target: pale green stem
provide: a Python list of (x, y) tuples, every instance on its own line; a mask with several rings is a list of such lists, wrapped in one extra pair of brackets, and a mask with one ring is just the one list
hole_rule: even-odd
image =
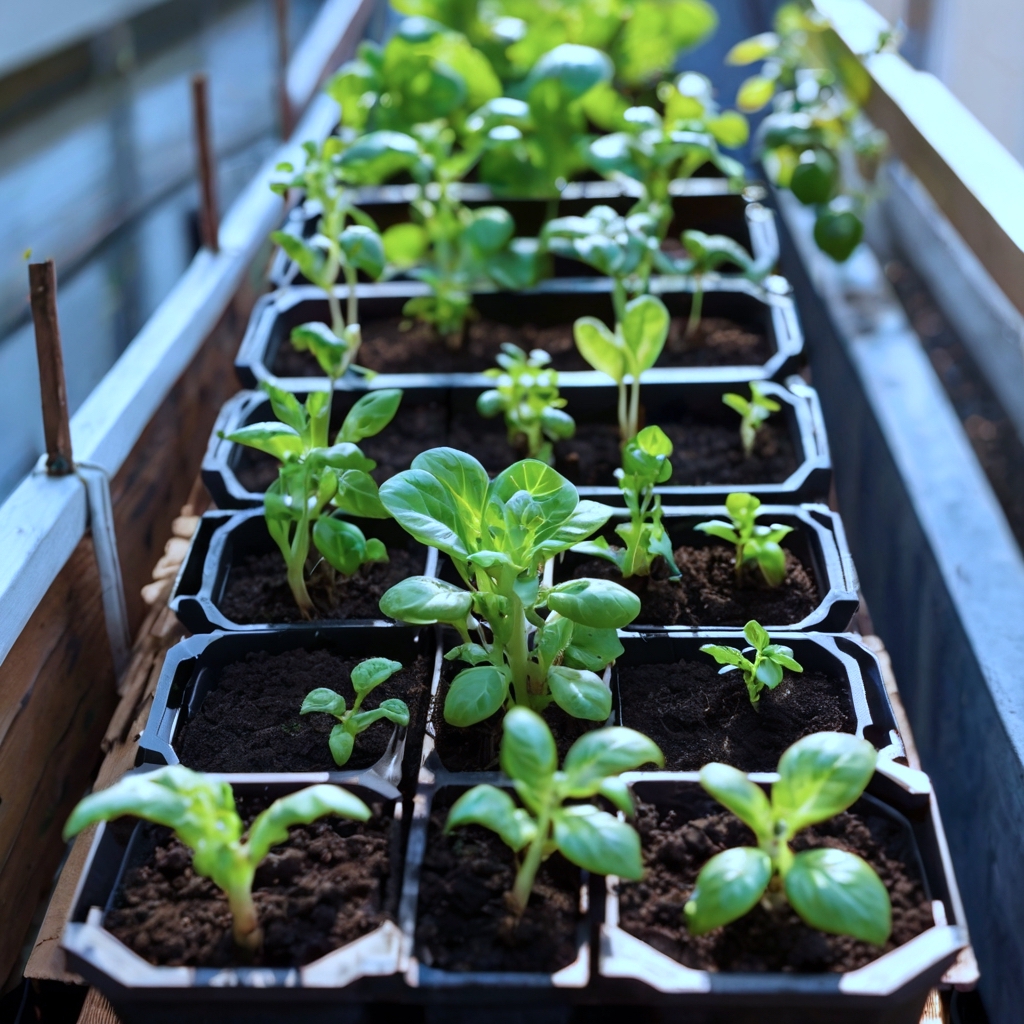
[(525, 859), (517, 874), (512, 894), (519, 916), (526, 910), (539, 867), (542, 861), (544, 847), (547, 842), (551, 819), (550, 794), (545, 801), (538, 819), (538, 827), (536, 837), (530, 845)]
[(631, 396), (629, 416), (629, 436), (627, 440), (635, 437), (638, 432), (639, 410), (640, 373), (638, 372), (633, 375), (633, 380), (631, 386)]
[(687, 339), (691, 338), (697, 330), (701, 322), (703, 298), (704, 294), (700, 276), (697, 277), (697, 287), (694, 293), (692, 301), (691, 308), (685, 335)]
[(262, 931), (259, 926), (256, 908), (251, 895), (252, 874), (250, 872), (245, 885), (241, 883), (227, 891), (228, 899), (233, 921), (232, 932), (235, 943), (243, 950), (250, 954), (257, 952), (262, 944)]
[(625, 446), (630, 438), (627, 404), (627, 392), (624, 378), (618, 382), (618, 418), (621, 436), (620, 441), (621, 446)]
[(527, 641), (527, 623), (521, 602), (513, 593), (507, 597), (509, 601), (509, 618), (512, 623), (511, 637), (506, 649), (511, 672), (516, 705), (529, 707), (529, 659)]

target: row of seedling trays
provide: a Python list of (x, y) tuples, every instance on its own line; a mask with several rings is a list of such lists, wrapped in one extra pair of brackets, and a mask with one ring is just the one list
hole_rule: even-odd
[[(172, 592), (172, 606), (192, 634), (168, 653), (133, 773), (78, 807), (68, 831), (101, 820), (62, 942), (72, 966), (110, 998), (124, 1020), (345, 1018), (376, 1002), (538, 1013), (602, 1004), (659, 1006), (694, 1021), (917, 1021), (925, 998), (968, 940), (930, 781), (908, 765), (875, 655), (846, 630), (858, 604), (856, 576), (840, 518), (825, 505), (832, 470), (816, 393), (796, 375), (804, 340), (785, 280), (653, 278), (672, 322), (660, 359), (643, 374), (634, 426), (643, 431), (622, 450), (620, 389), (607, 374), (587, 367), (571, 341), (578, 316), (616, 322), (610, 278), (556, 276), (530, 290), (474, 294), (479, 320), (456, 351), (403, 322), (405, 302), (427, 293), (416, 280), (357, 285), (363, 346), (397, 371), (325, 381), (311, 345), (292, 346), (293, 333), (330, 320), (328, 300), (279, 252), (271, 270), (276, 289), (257, 303), (236, 364), (244, 390), (223, 406), (202, 469), (216, 508), (203, 516)], [(494, 387), (495, 339), (551, 349), (558, 410), (543, 461), (522, 462), (502, 416), (482, 417)], [(676, 218), (695, 223), (713, 207), (716, 227), (765, 256), (776, 246), (771, 211), (714, 178), (676, 196)], [(406, 193), (383, 188), (359, 201), (381, 223), (402, 221)], [(703, 293), (704, 340), (677, 342), (699, 286)], [(572, 186), (580, 203), (631, 201), (603, 183)], [(299, 206), (287, 230), (309, 238), (315, 217)], [(537, 204), (511, 204), (518, 219), (536, 215)], [(762, 418), (740, 415), (752, 400), (771, 413)]]

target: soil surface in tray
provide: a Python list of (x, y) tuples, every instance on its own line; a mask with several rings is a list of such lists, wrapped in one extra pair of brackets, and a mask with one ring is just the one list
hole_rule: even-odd
[[(298, 714), (306, 694), (319, 687), (327, 687), (343, 695), (350, 709), (356, 697), (350, 681), (351, 668), (364, 659), (341, 656), (325, 651), (296, 650), (274, 655), (257, 651), (221, 669), (215, 688), (209, 692), (193, 718), (186, 723), (174, 746), (182, 763), (192, 769), (210, 772), (313, 772), (338, 770), (328, 747), (329, 734), (337, 720), (325, 713)], [(422, 655), (371, 692), (366, 698), (362, 710), (375, 709), (386, 697), (403, 699), (411, 710), (405, 759), (414, 766), (419, 760), (418, 736), (422, 735), (433, 663)], [(371, 767), (384, 754), (395, 726), (382, 719), (357, 736), (354, 751), (342, 770)]]
[[(769, 422), (758, 432), (753, 455), (748, 459), (744, 458), (737, 425), (705, 421), (693, 416), (682, 416), (675, 421), (658, 423), (675, 445), (672, 457), (673, 475), (665, 486), (732, 485), (749, 485), (784, 482), (796, 469), (798, 464), (794, 446), (783, 421)], [(614, 471), (622, 464), (618, 430), (614, 424), (578, 424), (575, 438), (556, 444), (556, 469), (577, 486), (616, 486)], [(459, 415), (452, 422), (447, 443), (474, 456), (493, 474), (525, 455), (509, 446), (503, 419), (487, 420), (471, 415)]]
[[(444, 767), (450, 771), (498, 771), (504, 712), (500, 711), (483, 721), (465, 728), (459, 728), (446, 723), (443, 714), (444, 702), (451, 681), (460, 671), (468, 666), (461, 662), (443, 662), (438, 699), (431, 707), (431, 720), (434, 730), (436, 751)], [(599, 727), (600, 723), (577, 719), (569, 715), (553, 703), (541, 713), (554, 737), (560, 763), (573, 743), (586, 732)]]
[(752, 705), (739, 670), (719, 676), (717, 664), (708, 656), (705, 661), (619, 666), (618, 677), (621, 723), (650, 737), (665, 753), (667, 771), (695, 771), (711, 761), (723, 762), (748, 772), (775, 771), (780, 755), (799, 738), (818, 731), (855, 732), (856, 718), (847, 682), (817, 672), (787, 673), (775, 690), (762, 689), (757, 706)]
[(506, 899), (512, 888), (517, 866), (514, 854), (495, 833), (476, 825), (461, 827), (445, 836), (443, 828), (453, 797), (433, 805), (420, 882), (416, 931), (416, 954), (425, 965), (448, 971), (505, 971), (554, 973), (575, 961), (580, 879), (579, 871), (556, 852), (542, 864), (526, 911), (518, 923)]
[[(291, 830), (287, 842), (274, 847), (256, 872), (253, 895), (264, 936), (264, 948), (250, 964), (283, 967), (304, 965), (376, 929), (390, 916), (388, 904), (392, 818), (381, 805), (374, 805), (374, 816), (364, 824), (329, 816)], [(147, 824), (133, 864), (129, 868), (104, 927), (153, 965), (222, 967), (248, 965), (237, 955), (231, 934), (231, 916), (226, 898), (213, 883), (192, 870), (192, 853), (165, 827)], [(247, 825), (270, 801), (239, 798), (237, 807)]]
[[(446, 444), (447, 412), (439, 403), (403, 404), (390, 424), (379, 434), (358, 442), (361, 451), (378, 464), (372, 475), (378, 484), (407, 468), (420, 451)], [(239, 445), (233, 468), (240, 483), (251, 493), (262, 493), (277, 479), (279, 463), (272, 455)], [(343, 417), (332, 420), (330, 435), (332, 439), (343, 423)]]
[[(572, 323), (540, 328), (530, 325), (515, 327), (488, 320), (470, 321), (460, 350), (447, 347), (430, 326), (398, 317), (363, 323), (364, 338), (357, 357), (358, 364), (381, 373), (420, 373), (479, 372), (494, 366), (502, 343), (511, 342), (528, 351), (538, 347), (548, 352), (556, 369), (566, 371), (591, 369), (575, 348)], [(657, 367), (761, 365), (771, 357), (775, 349), (766, 336), (725, 318), (706, 318), (692, 338), (685, 338), (686, 318), (673, 318), (669, 335)], [(298, 351), (285, 339), (272, 360), (271, 372), (280, 377), (318, 377), (324, 375), (312, 354)]]
[[(596, 577), (612, 580), (630, 589), (640, 597), (643, 608), (632, 625), (744, 626), (752, 618), (765, 625), (788, 625), (801, 621), (817, 607), (820, 600), (813, 574), (792, 552), (786, 551), (787, 575), (778, 587), (770, 587), (756, 567), (744, 567), (742, 586), (736, 586), (733, 549), (719, 546), (695, 547), (681, 546), (675, 550), (675, 561), (683, 576), (676, 580), (671, 579), (665, 559), (658, 559), (649, 576), (635, 576), (623, 579), (617, 567), (604, 559), (589, 559), (573, 569), (572, 578)], [(556, 571), (556, 581), (564, 578)]]
[(621, 884), (620, 927), (665, 954), (693, 969), (744, 972), (842, 972), (857, 969), (915, 937), (933, 924), (931, 908), (919, 875), (915, 851), (907, 832), (894, 821), (863, 802), (825, 822), (800, 832), (791, 844), (795, 851), (824, 847), (838, 848), (860, 855), (877, 871), (889, 894), (893, 911), (893, 933), (883, 949), (845, 936), (830, 935), (808, 927), (787, 905), (773, 913), (758, 905), (747, 916), (703, 936), (691, 936), (683, 922), (683, 907), (691, 894), (700, 868), (714, 855), (728, 848), (757, 843), (747, 826), (712, 801), (694, 800), (695, 807), (669, 810), (638, 802), (637, 826), (643, 841), (645, 876), (642, 882)]
[[(379, 607), (380, 598), (391, 587), (407, 577), (423, 573), (426, 561), (426, 548), (411, 542), (406, 548), (389, 547), (389, 562), (364, 564), (350, 577), (344, 578), (322, 561), (307, 579), (307, 590), (317, 610), (316, 620), (385, 619)], [(222, 613), (234, 622), (241, 624), (305, 622), (288, 584), (286, 562), (277, 550), (268, 553), (248, 555), (230, 569), (222, 597), (217, 604)]]

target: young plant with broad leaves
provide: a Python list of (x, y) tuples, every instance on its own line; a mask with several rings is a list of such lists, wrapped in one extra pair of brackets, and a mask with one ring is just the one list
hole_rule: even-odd
[(599, 557), (610, 561), (618, 567), (623, 577), (648, 576), (658, 557), (664, 558), (672, 577), (677, 577), (681, 574), (674, 561), (674, 552), (670, 538), (662, 522), (661, 499), (654, 488), (669, 481), (672, 471), (670, 457), (673, 450), (672, 442), (658, 426), (652, 425), (645, 428), (622, 449), (623, 466), (615, 474), (630, 514), (630, 521), (616, 526), (616, 533), (626, 544), (625, 548), (612, 546), (602, 537), (575, 545), (571, 550), (580, 554)]
[(362, 453), (357, 443), (380, 432), (395, 417), (403, 392), (393, 389), (373, 391), (361, 397), (348, 413), (332, 445), (329, 441), (331, 392), (311, 392), (303, 407), (292, 393), (264, 384), (278, 422), (263, 422), (242, 427), (222, 438), (272, 455), (281, 461), (278, 477), (264, 495), (264, 511), (268, 530), (286, 562), (288, 584), (304, 617), (312, 618), (316, 610), (307, 588), (307, 563), (311, 542), (328, 565), (347, 578), (365, 564), (389, 560), (384, 544), (379, 539), (367, 539), (359, 527), (340, 517), (344, 515), (381, 519), (389, 517), (379, 499), (377, 486), (370, 474), (377, 464)]
[(252, 893), (255, 872), (271, 848), (287, 840), (290, 826), (310, 823), (328, 814), (364, 822), (372, 815), (369, 808), (355, 795), (339, 787), (325, 784), (311, 786), (276, 800), (255, 818), (246, 832), (237, 811), (231, 785), (175, 764), (143, 775), (127, 775), (107, 789), (87, 795), (74, 809), (63, 830), (66, 841), (91, 825), (129, 815), (168, 827), (193, 853), (193, 872), (209, 879), (226, 894), (232, 916), (232, 935), (242, 954), (252, 956), (261, 948), (263, 938)]
[(597, 503), (580, 499), (574, 486), (547, 465), (536, 460), (522, 460), (489, 481), (483, 466), (469, 455), (446, 447), (419, 454), (410, 470), (397, 474), (380, 487), (381, 501), (394, 518), (419, 542), (436, 547), (450, 558), (467, 589), (430, 577), (412, 577), (391, 588), (381, 599), (381, 610), (391, 617), (414, 624), (446, 623), (456, 628), (463, 642), (445, 657), (469, 663), (452, 681), (445, 700), (444, 717), (450, 724), (465, 728), (515, 704), (540, 712), (553, 703), (574, 717), (603, 722), (611, 712), (611, 691), (599, 675), (623, 650), (615, 631), (635, 619), (641, 603), (633, 593), (610, 581), (578, 578), (549, 588), (540, 585), (544, 563), (589, 536), (606, 522), (612, 510)]
[[(752, 705), (756, 708), (763, 688), (774, 689), (781, 683), (785, 669), (802, 674), (803, 668), (794, 658), (792, 649), (783, 645), (772, 643), (768, 633), (758, 622), (751, 620), (744, 626), (744, 635), (751, 646), (742, 650), (722, 645), (706, 644), (699, 649), (714, 658), (722, 667), (719, 674), (726, 674), (737, 670), (741, 672)], [(750, 654), (754, 655), (753, 662), (748, 658)]]
[(577, 866), (594, 873), (639, 881), (643, 873), (639, 836), (631, 826), (593, 804), (574, 802), (601, 795), (626, 814), (634, 814), (631, 794), (619, 775), (647, 763), (664, 766), (662, 751), (650, 739), (628, 728), (612, 727), (589, 732), (576, 741), (565, 756), (562, 771), (558, 771), (555, 742), (545, 720), (527, 708), (513, 708), (504, 718), (500, 758), (502, 770), (511, 778), (520, 807), (506, 789), (481, 784), (464, 793), (451, 808), (445, 830), (476, 823), (493, 831), (517, 854), (522, 854), (511, 895), (518, 916), (526, 910), (540, 864), (555, 851)]
[(779, 524), (761, 525), (756, 522), (762, 503), (757, 497), (744, 492), (732, 492), (726, 499), (726, 509), (730, 521), (714, 520), (696, 525), (694, 530), (722, 539), (735, 546), (735, 571), (737, 584), (742, 583), (745, 567), (754, 564), (759, 568), (764, 579), (770, 586), (779, 586), (786, 578), (786, 556), (780, 542), (792, 531), (792, 527)]
[[(384, 273), (385, 265), (383, 242), (372, 219), (353, 204), (352, 196), (341, 175), (339, 161), (346, 145), (339, 137), (331, 137), (319, 148), (313, 143), (306, 143), (307, 163), (297, 174), (292, 164), (282, 164), (277, 168), (291, 176), (275, 183), (271, 187), (282, 195), (290, 189), (304, 189), (307, 204), (320, 209), (318, 230), (309, 240), (285, 231), (274, 231), (271, 237), (295, 263), (305, 278), (326, 293), (331, 323), (309, 322), (293, 328), (290, 341), (297, 350), (311, 352), (332, 384), (350, 369), (368, 373), (354, 363), (362, 340), (359, 321), (357, 284), (359, 271), (376, 280)], [(347, 287), (347, 308), (345, 313), (335, 287), (343, 274)]]
[(722, 396), (723, 403), (740, 415), (740, 436), (745, 458), (750, 458), (753, 454), (757, 434), (772, 413), (780, 411), (781, 404), (766, 395), (758, 382), (752, 380), (749, 385), (751, 394), (749, 399), (735, 393), (727, 393)]
[(374, 131), (361, 137), (345, 151), (339, 162), (346, 173), (371, 180), (384, 180), (403, 171), (410, 173), (419, 188), (412, 205), (414, 221), (392, 226), (383, 235), (384, 252), (389, 263), (427, 284), (429, 293), (409, 299), (403, 313), (433, 325), (450, 347), (460, 347), (466, 320), (472, 313), (472, 290), (477, 287), (494, 285), (513, 290), (525, 289), (535, 282), (539, 268), (536, 239), (514, 238), (515, 223), (506, 209), (495, 206), (471, 210), (457, 197), (454, 187), (475, 164), (480, 153), (454, 149), (455, 134), (452, 129), (434, 123), (417, 126), (413, 135), (387, 130)]
[(351, 758), (357, 736), (377, 721), (385, 719), (401, 727), (407, 727), (410, 719), (409, 708), (403, 700), (396, 698), (384, 699), (376, 709), (362, 711), (361, 706), (367, 695), (403, 668), (402, 663), (386, 658), (371, 658), (361, 662), (352, 669), (351, 682), (357, 698), (349, 709), (345, 697), (324, 686), (308, 693), (301, 706), (299, 714), (324, 713), (334, 716), (338, 721), (330, 733), (329, 746), (333, 759), (340, 768)]
[(892, 931), (891, 901), (883, 883), (869, 863), (852, 853), (829, 845), (794, 853), (789, 844), (801, 830), (830, 818), (849, 808), (860, 797), (873, 775), (877, 754), (869, 742), (845, 733), (816, 733), (799, 740), (784, 752), (778, 766), (779, 779), (771, 787), (771, 797), (739, 770), (720, 763), (706, 764), (699, 774), (702, 787), (754, 831), (757, 847), (733, 847), (715, 855), (703, 866), (683, 913), (690, 932), (701, 935), (741, 918), (760, 903), (771, 911), (787, 902), (809, 927), (883, 946)]
[(513, 343), (504, 343), (497, 359), (500, 367), (484, 372), (495, 382), (495, 387), (482, 392), (477, 399), (477, 411), (487, 419), (504, 413), (509, 444), (514, 447), (524, 443), (527, 456), (551, 464), (554, 458), (553, 446), (557, 441), (574, 437), (576, 424), (569, 414), (563, 411), (567, 401), (559, 396), (557, 372), (550, 367), (551, 357), (543, 350), (535, 349), (528, 354)]
[[(872, 127), (861, 113), (872, 85), (859, 57), (850, 54), (822, 14), (796, 3), (786, 3), (775, 14), (775, 30), (737, 43), (727, 55), (727, 62), (742, 66), (762, 61), (761, 71), (743, 82), (736, 101), (740, 109), (753, 113), (772, 103), (773, 111), (762, 121), (757, 138), (759, 154), (770, 180), (781, 188), (789, 189), (799, 201), (816, 209), (814, 236), (819, 248), (840, 263), (848, 259), (863, 236), (863, 215), (872, 195), (877, 172), (889, 144), (885, 133)], [(892, 35), (880, 35), (876, 52), (893, 47)]]

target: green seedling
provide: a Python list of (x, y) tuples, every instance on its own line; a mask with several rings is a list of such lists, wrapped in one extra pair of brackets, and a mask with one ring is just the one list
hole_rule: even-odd
[(784, 581), (786, 574), (785, 552), (779, 542), (793, 531), (791, 527), (774, 523), (770, 526), (758, 525), (756, 521), (762, 503), (755, 496), (742, 492), (733, 492), (726, 498), (726, 509), (731, 521), (714, 520), (696, 525), (695, 530), (727, 541), (735, 546), (735, 568), (737, 583), (742, 581), (744, 566), (755, 562), (769, 586), (778, 586)]
[(175, 764), (144, 775), (127, 775), (109, 788), (87, 796), (76, 806), (62, 832), (66, 841), (94, 823), (130, 815), (171, 828), (179, 840), (193, 851), (193, 870), (199, 875), (210, 879), (226, 894), (233, 919), (232, 932), (236, 945), (249, 957), (258, 951), (263, 941), (252, 893), (255, 872), (271, 848), (287, 840), (290, 826), (308, 824), (328, 814), (365, 822), (372, 812), (356, 795), (334, 785), (315, 785), (279, 798), (257, 816), (245, 834), (230, 785)]
[(518, 806), (507, 790), (480, 784), (462, 795), (450, 809), (445, 830), (474, 823), (494, 831), (517, 855), (525, 850), (511, 894), (518, 916), (525, 912), (540, 864), (556, 850), (576, 865), (592, 873), (639, 880), (643, 873), (640, 840), (635, 830), (612, 814), (588, 803), (565, 804), (567, 800), (578, 801), (601, 794), (626, 814), (633, 814), (632, 797), (619, 774), (651, 762), (663, 767), (665, 759), (656, 744), (642, 734), (626, 728), (612, 727), (587, 733), (573, 744), (565, 758), (562, 771), (558, 771), (555, 741), (543, 718), (527, 708), (514, 708), (504, 718), (500, 759), (502, 769), (511, 779), (522, 806)]
[[(863, 215), (874, 188), (873, 183), (889, 142), (885, 134), (869, 125), (861, 112), (871, 90), (870, 79), (859, 58), (850, 54), (836, 36), (826, 18), (795, 3), (786, 3), (775, 14), (775, 32), (764, 33), (737, 44), (727, 56), (727, 62), (741, 66), (763, 61), (760, 72), (743, 82), (737, 98), (738, 108), (752, 113), (773, 103), (773, 112), (763, 119), (757, 138), (757, 149), (770, 180), (778, 186), (790, 190), (799, 201), (816, 209), (814, 236), (819, 248), (840, 263), (850, 257), (863, 235)], [(893, 41), (882, 34), (875, 52), (891, 46)], [(857, 166), (857, 176), (845, 170)]]
[(673, 450), (672, 442), (659, 427), (652, 425), (644, 429), (623, 448), (623, 466), (615, 474), (630, 512), (630, 521), (616, 526), (616, 533), (627, 543), (625, 548), (612, 547), (603, 537), (575, 545), (572, 550), (577, 553), (604, 558), (617, 566), (624, 577), (649, 575), (656, 558), (664, 557), (673, 578), (681, 574), (674, 561), (674, 553), (671, 541), (662, 523), (661, 498), (655, 492), (655, 487), (668, 481), (672, 472), (670, 457)]
[(477, 409), (482, 416), (489, 419), (503, 412), (507, 428), (509, 444), (514, 446), (524, 439), (528, 456), (550, 464), (553, 460), (553, 443), (575, 435), (575, 421), (563, 410), (568, 402), (559, 396), (557, 372), (550, 367), (551, 358), (544, 350), (535, 349), (528, 354), (513, 343), (504, 343), (497, 359), (500, 368), (488, 370), (485, 375), (494, 380), (496, 386), (481, 393), (477, 400)]
[[(273, 184), (271, 188), (282, 194), (293, 188), (305, 190), (307, 204), (320, 208), (318, 231), (308, 240), (286, 232), (276, 231), (270, 236), (297, 265), (306, 279), (326, 293), (331, 323), (310, 322), (293, 328), (290, 339), (295, 349), (312, 352), (324, 373), (333, 383), (351, 368), (364, 374), (369, 373), (353, 363), (362, 341), (358, 310), (357, 280), (360, 270), (375, 281), (384, 273), (385, 261), (383, 242), (373, 220), (353, 205), (351, 194), (340, 173), (339, 160), (345, 145), (342, 139), (332, 135), (319, 149), (313, 142), (305, 145), (307, 160), (305, 167), (296, 173), (292, 164), (279, 164), (277, 170), (290, 176)], [(334, 286), (343, 273), (347, 287), (347, 320)]]
[(330, 733), (329, 746), (335, 763), (340, 767), (345, 765), (351, 757), (356, 737), (381, 718), (403, 727), (408, 726), (410, 715), (408, 707), (402, 699), (388, 698), (373, 710), (361, 711), (362, 702), (371, 691), (383, 683), (403, 667), (401, 663), (385, 658), (371, 658), (359, 663), (351, 672), (351, 682), (357, 696), (350, 710), (343, 696), (328, 688), (318, 688), (310, 692), (303, 701), (299, 714), (317, 712), (333, 715), (338, 721)]
[(891, 903), (883, 882), (865, 860), (844, 850), (824, 846), (794, 854), (788, 843), (804, 828), (826, 820), (847, 809), (860, 797), (875, 771), (876, 752), (869, 742), (844, 733), (814, 733), (796, 742), (782, 755), (769, 800), (763, 789), (734, 767), (716, 763), (705, 765), (700, 774), (701, 786), (753, 830), (758, 847), (735, 847), (713, 856), (701, 869), (695, 887), (683, 910), (690, 932), (701, 935), (743, 917), (759, 903), (772, 910), (787, 902), (809, 927), (883, 946), (891, 932)]
[(611, 710), (611, 692), (598, 674), (624, 651), (615, 631), (632, 621), (641, 609), (638, 597), (616, 583), (595, 579), (575, 579), (550, 588), (540, 586), (543, 563), (588, 537), (607, 522), (612, 510), (593, 501), (580, 501), (576, 488), (550, 467), (536, 459), (517, 462), (490, 481), (480, 462), (452, 448), (438, 448), (418, 455), (410, 468), (382, 484), (380, 498), (387, 510), (415, 539), (448, 555), (468, 589), (427, 577), (412, 577), (391, 588), (380, 601), (386, 615), (413, 624), (448, 623), (456, 629), (464, 642), (445, 657), (470, 664), (453, 679), (445, 700), (444, 716), (451, 725), (467, 727), (515, 704), (541, 712), (553, 702), (573, 717), (605, 722)]
[[(741, 651), (735, 648), (711, 644), (703, 645), (700, 650), (714, 658), (723, 667), (719, 674), (725, 674), (738, 669), (742, 674), (752, 705), (756, 708), (763, 688), (774, 689), (782, 681), (784, 668), (798, 673), (803, 671), (802, 666), (794, 660), (791, 648), (771, 642), (767, 631), (756, 621), (751, 620), (744, 628), (744, 636), (752, 646)], [(755, 655), (752, 662), (745, 656), (751, 653)]]
[(750, 385), (751, 397), (747, 399), (735, 393), (723, 394), (722, 401), (741, 416), (740, 434), (744, 455), (747, 459), (752, 456), (757, 434), (772, 413), (780, 411), (782, 405), (764, 394), (760, 384), (752, 381)]
[(366, 563), (389, 561), (382, 541), (366, 538), (359, 527), (339, 517), (347, 515), (369, 518), (389, 518), (379, 499), (377, 486), (370, 474), (377, 464), (362, 453), (357, 442), (379, 433), (393, 419), (402, 398), (402, 391), (393, 389), (374, 391), (362, 396), (349, 411), (331, 446), (328, 439), (331, 392), (311, 392), (304, 406), (290, 393), (264, 383), (278, 421), (248, 425), (222, 438), (270, 454), (281, 461), (278, 478), (264, 495), (264, 509), (268, 530), (286, 561), (288, 584), (304, 617), (311, 618), (315, 609), (306, 585), (306, 564), (311, 540), (326, 563), (347, 578)]

